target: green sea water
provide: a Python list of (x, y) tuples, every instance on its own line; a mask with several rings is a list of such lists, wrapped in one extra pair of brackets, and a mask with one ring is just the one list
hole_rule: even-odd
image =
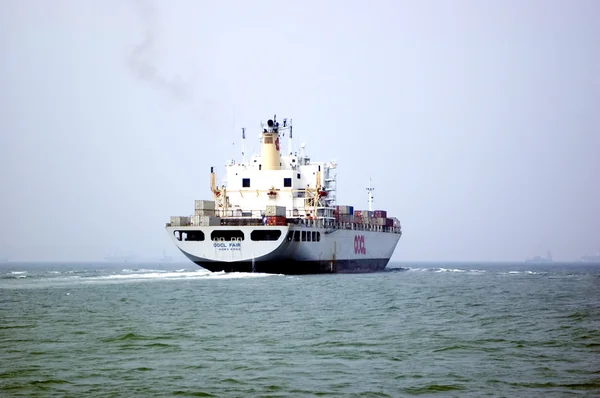
[(161, 396), (270, 397), (377, 397), (422, 396), (493, 397), (536, 396), (600, 396), (600, 265), (566, 264), (390, 264), (388, 271), (374, 274), (286, 276), (282, 275), (209, 273), (191, 264), (20, 264), (0, 265), (0, 396), (15, 397), (136, 397)]

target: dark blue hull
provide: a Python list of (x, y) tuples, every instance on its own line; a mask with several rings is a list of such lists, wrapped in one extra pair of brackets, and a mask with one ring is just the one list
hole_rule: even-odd
[(315, 261), (277, 261), (255, 262), (253, 266), (252, 262), (196, 262), (196, 264), (213, 272), (251, 272), (294, 275), (307, 274), (342, 273), (365, 273), (383, 271), (389, 262), (389, 259), (362, 259), (360, 260), (344, 260), (313, 262)]

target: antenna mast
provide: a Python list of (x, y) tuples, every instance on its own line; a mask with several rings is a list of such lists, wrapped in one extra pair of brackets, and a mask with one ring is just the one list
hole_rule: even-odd
[(245, 154), (246, 150), (245, 137), (245, 128), (242, 128), (242, 163), (245, 163)]
[(283, 121), (283, 126), (284, 128), (289, 127), (288, 146), (288, 152), (291, 156), (293, 152), (292, 139), (293, 138), (292, 131), (292, 119), (289, 120), (289, 124), (286, 118)]
[(371, 187), (371, 178), (369, 178), (369, 187), (367, 188), (366, 189), (368, 193), (368, 203), (369, 211), (372, 211), (372, 206), (373, 198), (372, 191), (375, 189)]

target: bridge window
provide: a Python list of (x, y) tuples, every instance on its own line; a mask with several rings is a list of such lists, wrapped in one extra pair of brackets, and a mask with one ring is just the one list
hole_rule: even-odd
[(254, 241), (275, 241), (279, 239), (281, 235), (281, 231), (279, 230), (253, 230), (251, 233), (251, 240)]
[(249, 188), (250, 186), (250, 178), (243, 178), (242, 181), (242, 186), (245, 188)]
[(297, 178), (300, 179), (301, 178), (300, 173), (297, 173)]
[(300, 231), (295, 231), (294, 234), (294, 240), (295, 242), (299, 242), (300, 240)]
[(227, 241), (238, 240), (244, 240), (244, 233), (240, 230), (216, 230), (211, 233), (211, 240), (223, 240)]
[(284, 178), (284, 187), (291, 187), (292, 185), (292, 179), (290, 178)]
[(292, 241), (293, 239), (294, 231), (289, 231), (287, 237), (287, 241)]

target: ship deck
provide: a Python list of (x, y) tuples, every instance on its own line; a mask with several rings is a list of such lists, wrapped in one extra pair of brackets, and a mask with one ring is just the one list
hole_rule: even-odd
[[(379, 225), (364, 223), (341, 222), (334, 219), (318, 219), (286, 218), (286, 225), (290, 226), (331, 229), (338, 229), (364, 231), (370, 231), (402, 234), (401, 226), (397, 226), (391, 227)], [(213, 227), (222, 226), (230, 226), (234, 227), (241, 226), (268, 226), (263, 223), (263, 218), (233, 217), (221, 218), (219, 225), (212, 225)], [(208, 225), (197, 225), (190, 223), (183, 225), (173, 225), (167, 222), (166, 227), (176, 227), (191, 226), (200, 227)]]

